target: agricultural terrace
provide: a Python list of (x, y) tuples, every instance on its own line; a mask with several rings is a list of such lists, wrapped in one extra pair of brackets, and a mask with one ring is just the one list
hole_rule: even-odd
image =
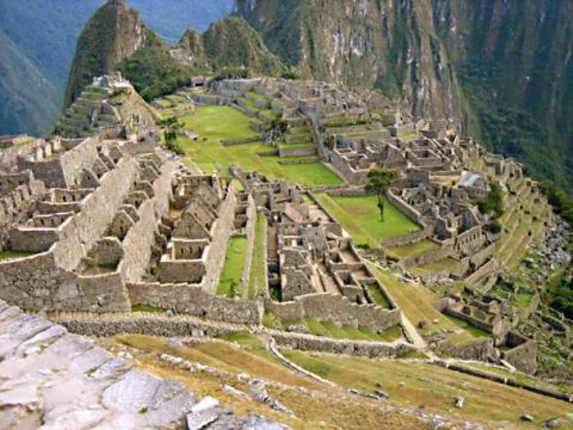
[(285, 165), (278, 163), (286, 158), (276, 156), (260, 156), (276, 149), (271, 146), (260, 142), (231, 146), (223, 146), (220, 140), (233, 139), (254, 138), (258, 136), (257, 132), (249, 127), (249, 118), (236, 109), (226, 106), (199, 106), (194, 114), (181, 117), (185, 130), (200, 137), (196, 140), (192, 140), (187, 137), (180, 137), (178, 142), (187, 155), (186, 163), (197, 165), (205, 174), (215, 171), (227, 171), (230, 165), (236, 165), (246, 171), (256, 171), (267, 176), (272, 179), (284, 179), (291, 183), (298, 183), (304, 186), (335, 185), (340, 185), (344, 182), (334, 173), (318, 160), (309, 164)]

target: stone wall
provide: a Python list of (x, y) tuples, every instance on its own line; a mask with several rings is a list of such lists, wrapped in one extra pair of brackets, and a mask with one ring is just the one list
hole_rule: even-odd
[(390, 189), (386, 195), (388, 201), (392, 204), (401, 212), (419, 225), (425, 228), (422, 218), (421, 214), (415, 209), (399, 197), (394, 194)]
[(382, 247), (395, 247), (404, 246), (417, 243), (426, 239), (431, 235), (431, 229), (425, 227), (425, 229), (407, 234), (402, 236), (380, 240), (379, 243)]
[(262, 310), (256, 301), (234, 300), (212, 295), (202, 289), (201, 285), (145, 283), (127, 284), (132, 305), (144, 305), (168, 309), (174, 306), (182, 313), (215, 321), (254, 325), (259, 325), (262, 320)]
[(381, 332), (400, 323), (401, 319), (401, 312), (399, 308), (389, 310), (373, 305), (359, 305), (351, 302), (348, 298), (329, 294), (311, 294), (297, 297), (291, 302), (276, 303), (269, 300), (265, 300), (265, 310), (284, 320), (296, 321), (307, 317), (316, 319), (320, 321), (331, 321), (340, 326), (349, 325), (356, 327), (368, 326), (377, 332)]
[(360, 185), (365, 183), (367, 179), (368, 174), (368, 170), (354, 170), (351, 166), (347, 159), (342, 156), (339, 152), (335, 151), (329, 151), (330, 161), (341, 174), (346, 182), (353, 185)]
[(215, 95), (204, 95), (191, 92), (190, 97), (193, 102), (199, 105), (211, 105), (215, 106), (220, 105), (228, 105), (232, 102), (226, 97)]
[(29, 311), (39, 311), (44, 310), (55, 311), (68, 310), (92, 312), (124, 312), (129, 310), (129, 304), (126, 290), (123, 284), (119, 272), (98, 276), (82, 277), (59, 268), (56, 263), (56, 259), (52, 252), (46, 252), (32, 257), (0, 263), (0, 298)]
[(486, 339), (484, 340), (476, 341), (461, 345), (445, 342), (443, 342), (432, 347), (432, 350), (439, 355), (467, 360), (473, 360), (487, 362), (493, 358), (495, 362), (499, 356), (499, 352), (495, 349), (493, 339)]
[(20, 227), (11, 231), (10, 236), (11, 249), (16, 251), (36, 253), (47, 252), (59, 239), (58, 229), (54, 228), (34, 228)]
[(205, 336), (214, 337), (234, 332), (245, 331), (244, 327), (239, 326), (235, 327), (179, 316), (169, 316), (159, 313), (129, 313), (131, 314), (105, 315), (96, 316), (90, 315), (57, 314), (50, 316), (51, 320), (67, 328), (70, 332), (91, 337), (110, 337), (127, 333), (170, 338), (175, 337)]
[(169, 201), (171, 194), (171, 188), (172, 174), (176, 165), (174, 162), (168, 162), (162, 165), (159, 178), (154, 182), (153, 187), (154, 197), (145, 201), (138, 210), (139, 221), (129, 230), (122, 243), (125, 255), (122, 266), (122, 275), (127, 282), (139, 282), (145, 273), (151, 257), (152, 248), (155, 238), (156, 227), (158, 222), (167, 211), (169, 207)]
[(434, 250), (427, 251), (420, 255), (406, 259), (402, 260), (401, 265), (406, 270), (419, 266), (432, 263), (455, 255), (452, 245), (443, 245), (441, 248)]
[(136, 161), (129, 157), (123, 157), (115, 169), (105, 174), (101, 179), (100, 186), (82, 202), (82, 211), (59, 227), (59, 240), (56, 244), (53, 252), (59, 266), (68, 270), (73, 270), (78, 266), (81, 260), (103, 235), (127, 196), (133, 183), (137, 177), (138, 170)]
[(389, 344), (374, 342), (328, 339), (310, 335), (275, 331), (271, 331), (271, 335), (278, 345), (285, 348), (334, 354), (343, 354), (353, 356), (358, 356), (372, 358), (398, 358), (416, 349), (407, 343)]
[(279, 147), (279, 153), (280, 157), (296, 157), (309, 156), (316, 155), (316, 148), (312, 143), (307, 146), (301, 147), (296, 146), (296, 147), (283, 146)]
[(517, 368), (517, 369), (530, 374), (535, 372), (537, 368), (537, 354), (535, 341), (526, 338), (514, 332), (509, 331), (506, 343), (509, 347), (513, 347), (512, 349), (502, 352), (502, 358)]
[(493, 325), (465, 313), (454, 310), (448, 307), (444, 309), (443, 313), (450, 316), (460, 319), (467, 322), (471, 325), (480, 329), (486, 332), (493, 334), (494, 329)]
[(247, 258), (243, 271), (242, 280), (243, 287), (246, 299), (248, 293), (251, 267), (253, 262), (257, 219), (257, 209), (253, 197), (249, 193), (248, 199), (247, 218), (246, 235), (248, 243)]
[(475, 272), (470, 275), (470, 276), (466, 278), (465, 282), (469, 285), (473, 284), (486, 277), (494, 273), (499, 267), (499, 263), (494, 259), (489, 261)]
[(50, 188), (70, 188), (75, 185), (80, 175), (83, 170), (91, 170), (98, 157), (96, 146), (98, 142), (96, 138), (89, 138), (77, 145), (70, 145), (68, 150), (60, 153), (54, 158), (49, 158), (38, 161), (34, 161), (26, 157), (18, 157), (19, 171), (32, 170), (36, 179), (41, 180)]
[(215, 295), (221, 271), (223, 267), (230, 237), (234, 230), (234, 220), (237, 203), (236, 194), (232, 186), (229, 186), (226, 197), (222, 203), (218, 214), (219, 216), (212, 231), (212, 241), (205, 259), (207, 270), (203, 283), (205, 291)]

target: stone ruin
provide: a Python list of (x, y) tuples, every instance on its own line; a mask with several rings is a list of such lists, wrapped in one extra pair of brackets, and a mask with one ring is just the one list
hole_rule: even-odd
[(61, 136), (71, 138), (81, 138), (96, 135), (117, 138), (135, 136), (142, 139), (143, 134), (155, 127), (155, 114), (138, 94), (130, 83), (118, 72), (112, 75), (94, 78), (93, 83), (82, 90), (79, 96), (60, 119), (54, 132)]
[[(65, 137), (10, 144), (0, 155), (0, 247), (9, 256), (0, 260), (0, 299), (30, 311), (66, 312), (71, 322), (78, 313), (116, 315), (128, 322), (133, 310), (147, 309), (230, 323), (260, 326), (266, 311), (285, 321), (301, 321), (308, 318), (356, 327), (367, 326), (380, 333), (401, 323), (401, 310), (363, 260), (344, 231), (310, 191), (233, 167), (230, 174), (241, 183), (243, 191), (237, 191), (232, 180), (193, 172), (157, 145), (152, 115), (141, 104), (131, 85), (118, 76), (97, 78), (60, 121), (59, 128)], [(251, 126), (264, 134), (279, 120), (287, 124), (283, 143), (271, 143), (282, 157), (320, 157), (344, 178), (346, 186), (326, 193), (363, 196), (366, 176), (373, 165), (400, 170), (403, 179), (387, 193), (388, 201), (420, 227), (420, 232), (381, 243), (385, 246), (402, 246), (430, 239), (437, 249), (399, 261), (404, 274), (420, 266), (447, 259), (455, 261), (455, 268), (427, 277), (465, 282), (484, 294), (495, 284), (499, 267), (496, 249), (497, 237), (486, 230), (492, 220), (478, 212), (477, 201), (488, 197), (495, 180), (509, 193), (520, 194), (524, 179), (520, 164), (486, 153), (482, 148), (457, 134), (446, 122), (417, 120), (391, 110), (373, 113), (360, 97), (329, 84), (268, 78), (219, 82), (209, 90), (187, 94), (195, 103), (230, 104), (251, 117)], [(220, 297), (216, 293), (231, 237), (238, 235), (248, 240), (248, 259), (242, 279), (246, 286), (254, 252), (254, 235), (257, 213), (264, 215), (267, 236), (263, 300)], [(515, 331), (488, 303), (449, 303), (441, 309), (485, 329), (503, 350), (502, 358), (529, 372), (535, 365), (535, 344)], [(138, 332), (154, 331), (148, 321), (136, 327)], [(297, 340), (311, 345), (322, 339)], [(260, 110), (273, 111), (274, 120)]]
[[(312, 204), (304, 203), (297, 187), (288, 187), (284, 181), (269, 181), (266, 177), (255, 174), (246, 174), (236, 168), (232, 172), (241, 182), (245, 190), (253, 195), (258, 207), (263, 210), (269, 226), (269, 246), (268, 253), (269, 287), (277, 291), (281, 302), (267, 295), (264, 309), (285, 321), (302, 321), (306, 316), (321, 321), (332, 321), (340, 325), (350, 325), (356, 327), (369, 326), (379, 333), (400, 323), (401, 311), (353, 247), (352, 241), (344, 235), (342, 227), (324, 211), (315, 199)], [(384, 296), (388, 304), (387, 308), (381, 307), (372, 295), (373, 291)]]

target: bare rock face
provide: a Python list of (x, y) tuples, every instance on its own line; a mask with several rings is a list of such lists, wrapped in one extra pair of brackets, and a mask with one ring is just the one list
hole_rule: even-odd
[(377, 88), (391, 98), (399, 99), (410, 106), (415, 114), (430, 117), (462, 117), (458, 84), (451, 69), (445, 49), (440, 40), (433, 35), (432, 5), (430, 1), (405, 0), (366, 1), (358, 2), (347, 0), (320, 0), (312, 2), (296, 0), (285, 2), (278, 0), (237, 0), (235, 4), (235, 14), (245, 19), (260, 32), (269, 49), (280, 57), (287, 65), (297, 67), (305, 77), (345, 84), (353, 87), (366, 89)]
[[(23, 314), (18, 308), (9, 306), (0, 300), (0, 429), (5, 430), (44, 430), (123, 429), (162, 429), (181, 428), (186, 421), (186, 417), (202, 404), (179, 382), (162, 380), (137, 369), (131, 369), (127, 363), (82, 337), (70, 334), (61, 326), (55, 325), (43, 317)], [(204, 426), (215, 423), (213, 428), (236, 428), (281, 429), (285, 428), (259, 417), (240, 418), (221, 408), (211, 401), (207, 410), (210, 418), (199, 420)]]

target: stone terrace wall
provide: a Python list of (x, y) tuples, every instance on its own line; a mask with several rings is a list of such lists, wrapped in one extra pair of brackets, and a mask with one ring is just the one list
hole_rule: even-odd
[(51, 320), (67, 328), (70, 332), (91, 337), (110, 337), (120, 334), (130, 333), (162, 337), (187, 337), (191, 336), (198, 337), (214, 337), (235, 332), (244, 332), (247, 328), (239, 325), (235, 326), (200, 320), (196, 318), (181, 316), (175, 316), (159, 313), (104, 314), (96, 316), (89, 314), (57, 313), (49, 316)]
[(59, 269), (52, 251), (27, 258), (0, 263), (0, 298), (29, 311), (39, 311), (43, 310), (56, 311), (67, 310), (93, 312), (124, 312), (129, 310), (129, 305), (127, 292), (118, 273), (89, 277), (79, 277), (75, 274)]
[(210, 295), (198, 285), (178, 284), (139, 283), (127, 285), (132, 305), (146, 305), (161, 308), (170, 308), (174, 305), (181, 313), (217, 321), (254, 325), (259, 325), (262, 320), (262, 310), (257, 302), (241, 300), (232, 300), (227, 298)]
[(122, 244), (124, 251), (124, 257), (122, 267), (122, 273), (125, 280), (129, 282), (139, 282), (144, 274), (151, 258), (151, 247), (154, 242), (157, 223), (167, 211), (169, 207), (169, 201), (171, 194), (171, 188), (172, 174), (176, 165), (176, 162), (167, 162), (161, 166), (161, 173), (158, 179), (153, 183), (154, 197), (145, 201), (138, 210), (139, 220), (129, 231)]
[(452, 245), (445, 245), (440, 248), (435, 250), (431, 250), (424, 253), (420, 255), (406, 259), (401, 262), (402, 267), (406, 270), (422, 265), (429, 264), (455, 255), (455, 253)]
[(276, 303), (269, 300), (265, 300), (265, 310), (284, 320), (297, 321), (307, 317), (314, 318), (321, 321), (329, 320), (339, 325), (350, 325), (355, 327), (368, 326), (374, 330), (381, 332), (400, 323), (401, 319), (401, 311), (397, 308), (389, 310), (373, 305), (360, 305), (353, 303), (346, 297), (324, 294), (313, 294), (296, 297), (293, 302)]
[(105, 174), (102, 178), (98, 188), (82, 202), (82, 211), (62, 225), (59, 230), (60, 241), (55, 245), (54, 252), (56, 260), (61, 267), (68, 270), (73, 270), (78, 266), (81, 260), (105, 232), (108, 226), (112, 221), (117, 211), (122, 205), (137, 175), (138, 168), (135, 160), (130, 157), (123, 157), (115, 169)]
[(317, 294), (298, 297), (294, 300), (301, 302), (304, 310), (305, 316), (322, 320), (331, 320), (336, 323), (342, 325), (363, 326), (369, 326), (374, 330), (379, 331), (383, 331), (400, 323), (401, 317), (401, 313), (399, 309), (387, 310), (375, 305), (360, 305), (352, 303), (345, 297), (338, 296), (327, 294)]
[(488, 362), (490, 358), (497, 358), (499, 354), (494, 347), (493, 339), (487, 339), (468, 343), (463, 345), (459, 345), (450, 343), (441, 343), (432, 347), (432, 350), (439, 355), (453, 357), (466, 360), (474, 360)]
[(431, 229), (427, 228), (422, 230), (410, 233), (403, 236), (385, 239), (381, 239), (379, 242), (380, 245), (384, 247), (395, 247), (404, 246), (417, 243), (429, 237), (431, 233)]
[(271, 331), (271, 335), (278, 345), (286, 348), (335, 354), (341, 354), (373, 358), (388, 357), (400, 357), (416, 349), (412, 346), (405, 343), (389, 344), (374, 342), (327, 339), (315, 336), (293, 333), (288, 333), (276, 331)]
[(494, 273), (498, 269), (499, 265), (497, 260), (491, 260), (484, 265), (475, 272), (471, 274), (467, 279), (466, 277), (466, 282), (469, 286), (470, 284), (475, 283), (489, 275)]

